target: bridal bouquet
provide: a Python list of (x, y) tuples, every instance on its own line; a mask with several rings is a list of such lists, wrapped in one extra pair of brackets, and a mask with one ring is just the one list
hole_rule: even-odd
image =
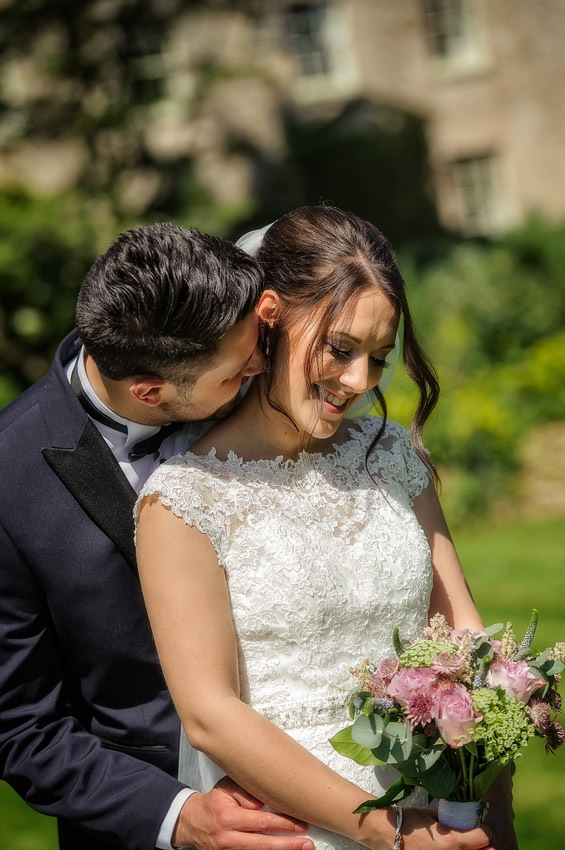
[(561, 707), (561, 698), (557, 690), (558, 679), (565, 666), (565, 642), (538, 653), (531, 648), (539, 614), (536, 610), (521, 645), (516, 642), (511, 623), (507, 624), (499, 641), (492, 637), (504, 629), (501, 623), (480, 632), (468, 630), (458, 631), (451, 629), (442, 615), (434, 616), (422, 636), (406, 644), (402, 643), (396, 629), (393, 638), (396, 656), (387, 658), (377, 668), (366, 661), (354, 672), (359, 684), (349, 697), (350, 716), (354, 722), (332, 738), (331, 743), (337, 751), (363, 765), (387, 763), (396, 767), (401, 776), (382, 797), (365, 802), (355, 812), (363, 812), (400, 802), (419, 785), (427, 791), (430, 799), (440, 798), (440, 820), (449, 825), (463, 826), (442, 815), (442, 802), (449, 801), (473, 803), (471, 818), (476, 821), (479, 802), (504, 766), (515, 759), (533, 736), (544, 737), (546, 752), (553, 752), (563, 743), (565, 732), (555, 718)]

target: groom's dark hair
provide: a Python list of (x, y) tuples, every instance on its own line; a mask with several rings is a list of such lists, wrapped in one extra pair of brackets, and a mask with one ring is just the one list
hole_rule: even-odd
[(84, 279), (77, 301), (76, 321), (81, 340), (103, 374), (111, 379), (120, 380), (139, 374), (150, 374), (175, 383), (191, 383), (215, 354), (219, 340), (253, 309), (263, 288), (263, 273), (258, 263), (230, 242), (168, 223), (159, 223), (149, 226), (137, 227), (121, 234), (115, 243), (96, 260)]

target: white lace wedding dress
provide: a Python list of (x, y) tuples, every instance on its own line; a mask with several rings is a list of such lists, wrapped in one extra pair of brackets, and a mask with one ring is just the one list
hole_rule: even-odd
[[(410, 505), (428, 483), (427, 470), (414, 452), (405, 429), (391, 421), (369, 460), (370, 477), (365, 467), (365, 453), (382, 421), (377, 417), (366, 417), (351, 423), (350, 438), (327, 455), (302, 453), (297, 461), (243, 461), (232, 453), (225, 462), (216, 458), (214, 450), (202, 457), (188, 452), (170, 459), (155, 471), (139, 495), (157, 494), (161, 502), (209, 537), (226, 572), (239, 648), (241, 698), (339, 773), (369, 792), (382, 793), (387, 770), (362, 767), (335, 752), (327, 740), (349, 722), (344, 703), (355, 682), (348, 669), (368, 658), (376, 663), (393, 653), (392, 632), (397, 625), (403, 638), (415, 637), (426, 624), (432, 578), (431, 559), (427, 541)], [(180, 778), (193, 787), (208, 790), (222, 774), (209, 760), (192, 750), (182, 739)], [(356, 847), (355, 842), (316, 828), (311, 832), (319, 850)]]

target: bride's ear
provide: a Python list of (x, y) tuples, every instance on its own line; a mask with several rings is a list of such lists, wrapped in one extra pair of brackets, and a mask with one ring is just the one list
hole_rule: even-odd
[(259, 319), (259, 323), (263, 325), (268, 325), (272, 327), (280, 314), (281, 304), (278, 294), (272, 290), (267, 289), (262, 294), (257, 305), (256, 310)]

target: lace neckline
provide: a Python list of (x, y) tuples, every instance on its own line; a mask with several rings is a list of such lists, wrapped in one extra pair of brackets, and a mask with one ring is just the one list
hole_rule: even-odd
[(312, 452), (301, 450), (296, 459), (286, 458), (282, 454), (272, 459), (246, 460), (230, 449), (225, 461), (217, 457), (217, 451), (215, 447), (211, 448), (207, 454), (196, 454), (190, 450), (185, 453), (200, 462), (207, 461), (216, 466), (221, 466), (234, 469), (254, 471), (258, 470), (289, 473), (316, 467), (320, 464), (328, 463), (333, 467), (354, 448), (361, 444), (366, 434), (364, 428), (353, 425), (347, 429), (348, 438), (341, 442), (332, 444), (332, 451), (325, 453), (320, 451)]

